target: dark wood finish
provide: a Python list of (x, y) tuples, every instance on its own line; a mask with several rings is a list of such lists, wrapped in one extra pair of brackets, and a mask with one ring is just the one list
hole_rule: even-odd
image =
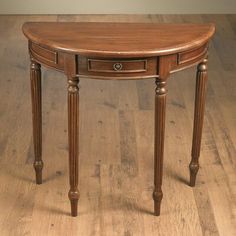
[(203, 124), (204, 115), (205, 99), (206, 93), (207, 71), (207, 59), (205, 59), (198, 65), (197, 70), (196, 82), (195, 101), (194, 122), (193, 130), (192, 149), (192, 157), (191, 161), (189, 165), (190, 173), (190, 186), (195, 186), (196, 178), (197, 173), (199, 169), (199, 160), (201, 144), (201, 140)]
[(44, 65), (48, 67), (62, 71), (64, 70), (64, 54), (44, 45), (40, 45), (29, 41), (29, 50), (31, 55), (34, 59), (35, 61), (39, 62)]
[(153, 193), (154, 207), (154, 214), (159, 217), (160, 211), (161, 202), (163, 195), (161, 186), (162, 186), (163, 165), (164, 149), (165, 124), (166, 102), (166, 95), (167, 91), (166, 87), (167, 79), (169, 75), (172, 61), (172, 56), (161, 56), (159, 59), (159, 78), (156, 79), (155, 84), (156, 82), (155, 97), (155, 125), (154, 148), (154, 189)]
[(99, 57), (127, 58), (134, 57), (147, 57), (173, 54), (193, 49), (205, 44), (214, 33), (214, 24), (188, 24), (132, 23), (85, 22), (49, 22), (29, 23), (24, 23), (23, 30), (24, 34), (33, 42), (43, 45), (46, 45), (54, 49), (68, 53), (72, 53), (86, 56)]
[(32, 54), (34, 57), (38, 57), (40, 61), (41, 60), (45, 60), (45, 63), (50, 63), (57, 64), (58, 62), (58, 54), (57, 52), (50, 49), (48, 49), (44, 47), (37, 44), (31, 43), (30, 45)]
[(166, 98), (166, 83), (165, 79), (158, 79), (160, 78), (156, 79), (155, 101), (155, 128), (154, 149), (154, 189), (153, 193), (154, 207), (154, 214), (158, 216), (160, 215), (160, 209), (161, 201), (163, 197), (163, 193), (161, 187), (162, 183), (163, 167), (164, 145), (164, 138), (165, 120)]
[(36, 176), (36, 183), (38, 184), (42, 184), (42, 171), (43, 167), (42, 154), (42, 109), (41, 88), (41, 65), (36, 62), (35, 62), (33, 58), (31, 58), (30, 77), (31, 82), (32, 112), (33, 134), (34, 153), (35, 155), (34, 165)]
[(186, 51), (178, 53), (178, 64), (187, 64), (198, 59), (202, 59), (203, 56), (204, 58), (206, 54), (208, 49), (208, 45), (206, 45), (208, 44), (204, 45), (198, 48), (188, 51)]
[(77, 66), (76, 61), (76, 57), (73, 55), (65, 55), (65, 69), (68, 79), (68, 129), (69, 151), (69, 177), (70, 189), (68, 193), (69, 198), (71, 203), (71, 216), (77, 216), (78, 201), (80, 194), (78, 189), (79, 169), (79, 89), (78, 85), (79, 83), (79, 79), (77, 75), (78, 72), (76, 66)]
[[(79, 76), (84, 77), (104, 79), (133, 79), (152, 78), (157, 76), (157, 57), (144, 58), (140, 58), (122, 59), (123, 60), (115, 59), (93, 58), (79, 57), (78, 62), (79, 60)], [(114, 70), (113, 66), (117, 63), (120, 63), (122, 68), (119, 70)]]
[(29, 41), (29, 51), (32, 58), (31, 74), (32, 88), (33, 114), (36, 165), (36, 172), (40, 175), (42, 166), (41, 155), (41, 101), (40, 78), (40, 64), (62, 71), (68, 76), (68, 116), (69, 150), (70, 188), (68, 195), (71, 202), (71, 215), (76, 217), (79, 194), (78, 188), (79, 154), (78, 148), (79, 136), (79, 90), (78, 85), (80, 76), (98, 79), (133, 79), (156, 78), (155, 109), (154, 182), (154, 189), (153, 194), (155, 215), (160, 215), (160, 209), (162, 197), (162, 183), (164, 148), (165, 112), (166, 102), (166, 85), (168, 76), (172, 73), (200, 63), (198, 67), (196, 91), (192, 157), (190, 165), (191, 178), (190, 185), (194, 186), (198, 167), (198, 161), (200, 150), (205, 95), (206, 67), (206, 59), (209, 41), (215, 30), (213, 24), (166, 24), (122, 23), (98, 23), (93, 22), (65, 23), (43, 22), (39, 23), (25, 23), (22, 30)]
[(87, 59), (88, 72), (89, 71), (95, 72), (122, 73), (127, 73), (146, 72), (147, 70), (147, 59), (140, 59), (134, 60), (136, 59), (130, 60), (113, 60), (95, 59)]
[(70, 189), (68, 195), (71, 202), (71, 212), (72, 216), (77, 216), (77, 206), (79, 197), (78, 184), (78, 176), (79, 162), (78, 157), (79, 153), (78, 149), (79, 135), (79, 90), (78, 86), (79, 80), (77, 77), (68, 77), (68, 128), (69, 150), (69, 167), (70, 185)]
[[(80, 70), (78, 72), (79, 76), (93, 78), (98, 79), (136, 79), (155, 78), (159, 76), (156, 69), (158, 61), (157, 57), (139, 58), (132, 58), (124, 60), (121, 61), (129, 61), (128, 70), (124, 71), (125, 70), (117, 71), (113, 70), (112, 67), (115, 62), (120, 62), (120, 59), (110, 59), (108, 60), (103, 58), (97, 57), (92, 58), (90, 57), (79, 56), (77, 59)], [(64, 63), (64, 58), (66, 54), (59, 51), (56, 53), (53, 49), (46, 46), (38, 45), (29, 41), (29, 47), (30, 53), (34, 58), (34, 60), (48, 67), (56, 69), (60, 71), (65, 71)], [(207, 55), (208, 45), (204, 44), (203, 46), (187, 51), (181, 52), (176, 54), (172, 54), (171, 73), (190, 67), (202, 61)], [(139, 60), (144, 63), (143, 61), (146, 61), (145, 69), (137, 69), (137, 62)], [(94, 62), (105, 62), (99, 64), (99, 68), (95, 68), (95, 70), (91, 68), (91, 60)], [(131, 73), (130, 69), (130, 65), (136, 65), (136, 68), (131, 67), (135, 70)]]

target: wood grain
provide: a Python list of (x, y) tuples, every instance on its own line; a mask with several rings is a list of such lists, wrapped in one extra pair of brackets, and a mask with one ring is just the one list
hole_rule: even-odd
[[(148, 57), (181, 52), (186, 50), (190, 50), (195, 47), (204, 45), (213, 35), (215, 31), (214, 24), (175, 24), (135, 23), (90, 22), (27, 22), (21, 27), (26, 37), (31, 41), (37, 44), (45, 45), (53, 49), (67, 53), (76, 53), (83, 56), (110, 57), (118, 58), (131, 57)], [(63, 37), (60, 36), (63, 31)]]
[[(236, 163), (235, 165), (236, 145), (236, 113), (235, 109), (236, 97), (235, 62), (236, 50), (233, 38), (236, 34), (235, 27), (236, 15), (188, 15), (184, 16), (174, 15), (119, 15), (115, 16), (107, 15), (54, 15), (52, 16), (0, 16), (0, 28), (2, 33), (0, 40), (0, 55), (3, 59), (0, 64), (0, 131), (0, 208), (0, 223), (1, 235), (131, 235), (213, 235), (232, 236), (236, 234), (235, 195)], [(66, 21), (169, 22), (216, 22), (217, 34), (210, 46), (209, 65), (209, 76), (199, 173), (195, 188), (188, 187), (188, 166), (190, 159), (194, 96), (194, 69), (190, 69), (183, 73), (177, 73), (168, 80), (165, 151), (163, 186), (165, 197), (162, 202), (162, 209), (160, 218), (152, 217), (153, 203), (151, 197), (153, 189), (153, 130), (154, 98), (155, 92), (153, 80), (137, 81), (98, 81), (81, 78), (80, 85), (80, 114), (80, 134), (86, 132), (86, 136), (80, 135), (80, 159), (82, 168), (80, 174), (80, 186), (83, 190), (80, 197), (79, 212), (80, 217), (75, 219), (68, 216), (69, 203), (67, 199), (68, 182), (67, 107), (67, 99), (65, 89), (68, 83), (62, 74), (49, 70), (43, 70), (43, 115), (42, 119), (43, 129), (43, 156), (47, 164), (44, 169), (44, 185), (36, 186), (34, 182), (32, 136), (30, 106), (29, 66), (27, 48), (20, 28), (25, 21), (58, 21)], [(128, 145), (131, 151), (136, 150), (137, 156), (135, 160), (131, 152), (126, 153), (125, 159), (135, 164), (136, 176), (128, 176), (121, 165), (121, 149), (120, 140), (129, 140)], [(128, 119), (133, 124), (128, 133), (120, 130), (119, 122), (127, 122)], [(125, 112), (123, 117), (119, 115), (120, 109)]]

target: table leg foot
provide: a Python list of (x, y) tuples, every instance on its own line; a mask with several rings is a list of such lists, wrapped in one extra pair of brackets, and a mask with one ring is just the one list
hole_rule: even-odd
[(42, 177), (43, 161), (41, 160), (37, 161), (34, 162), (34, 166), (36, 177), (36, 184), (42, 184)]
[(189, 185), (192, 187), (193, 187), (195, 186), (197, 173), (199, 169), (199, 164), (197, 163), (192, 162), (189, 164), (190, 174), (190, 181)]
[(79, 196), (79, 192), (78, 190), (74, 191), (70, 190), (68, 194), (69, 200), (70, 198), (71, 208), (71, 216), (76, 217), (77, 215), (78, 204)]
[(153, 192), (154, 206), (154, 214), (155, 216), (159, 216), (160, 215), (161, 201), (163, 197), (163, 195), (162, 191), (158, 191), (160, 192)]

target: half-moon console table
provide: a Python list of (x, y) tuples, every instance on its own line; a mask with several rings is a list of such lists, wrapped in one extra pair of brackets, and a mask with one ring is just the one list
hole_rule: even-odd
[(71, 216), (77, 216), (77, 208), (79, 196), (78, 184), (79, 162), (78, 158), (79, 154), (78, 144), (79, 140), (78, 130), (79, 126), (79, 89), (78, 85), (80, 77), (87, 77), (97, 79), (107, 79), (130, 80), (155, 78), (155, 118), (154, 173), (154, 188), (153, 195), (155, 215), (160, 215), (160, 206), (163, 195), (161, 187), (162, 183), (163, 167), (164, 137), (167, 84), (167, 78), (172, 73), (198, 64), (197, 68), (194, 121), (192, 145), (192, 158), (189, 166), (190, 172), (190, 186), (194, 186), (199, 166), (199, 159), (203, 122), (207, 75), (207, 57), (209, 41), (214, 34), (215, 28), (213, 24), (168, 24), (146, 23), (125, 23), (69, 22), (65, 23), (51, 22), (28, 22), (23, 25), (23, 31), (28, 40), (31, 63), (30, 72), (32, 100), (33, 132), (33, 137), (35, 157), (34, 166), (36, 173), (36, 183), (41, 185), (43, 164), (42, 157), (42, 129), (41, 96), (41, 64), (65, 73), (68, 79), (68, 121), (69, 155), (69, 169), (70, 189), (68, 195), (71, 202)]

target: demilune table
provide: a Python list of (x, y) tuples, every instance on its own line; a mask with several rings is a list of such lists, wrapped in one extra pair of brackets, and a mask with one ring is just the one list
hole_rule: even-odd
[(199, 160), (205, 101), (207, 74), (207, 58), (209, 41), (214, 34), (215, 28), (213, 24), (176, 24), (142, 23), (116, 23), (94, 22), (68, 22), (64, 23), (54, 22), (28, 22), (23, 25), (23, 32), (28, 39), (31, 64), (30, 71), (32, 102), (33, 132), (34, 151), (35, 155), (34, 166), (36, 174), (36, 183), (41, 185), (43, 164), (42, 157), (42, 115), (41, 92), (41, 64), (65, 73), (68, 79), (68, 127), (69, 149), (69, 169), (70, 189), (68, 194), (71, 204), (71, 216), (77, 216), (77, 208), (79, 196), (78, 184), (79, 162), (79, 152), (78, 148), (79, 138), (79, 89), (78, 85), (80, 77), (87, 77), (95, 79), (107, 79), (130, 80), (155, 78), (155, 122), (154, 155), (154, 188), (153, 195), (155, 215), (160, 215), (160, 206), (163, 195), (161, 187), (162, 183), (163, 167), (164, 137), (167, 84), (167, 79), (171, 73), (176, 72), (197, 64), (194, 121), (192, 145), (192, 158), (189, 166), (190, 172), (190, 186), (194, 186), (199, 166)]

